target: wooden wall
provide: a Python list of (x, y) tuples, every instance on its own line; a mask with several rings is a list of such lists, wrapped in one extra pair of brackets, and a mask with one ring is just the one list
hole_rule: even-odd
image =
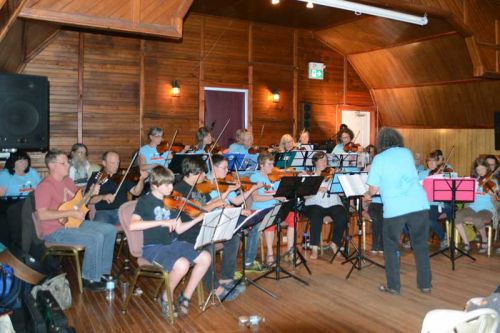
[[(24, 68), (23, 73), (49, 76), (50, 85), (50, 146), (68, 150), (73, 143), (80, 141), (89, 146), (91, 161), (98, 162), (101, 153), (108, 149), (119, 150), (123, 160), (129, 160), (132, 153), (146, 138), (145, 134), (150, 126), (162, 126), (168, 138), (176, 128), (180, 128), (179, 139), (186, 143), (193, 144), (195, 130), (203, 123), (203, 87), (211, 86), (243, 88), (249, 90), (250, 123), (257, 138), (263, 123), (267, 132), (260, 143), (276, 143), (283, 133), (294, 131), (294, 125), (300, 126), (300, 102), (312, 102), (312, 136), (314, 140), (326, 139), (335, 133), (340, 120), (338, 115), (342, 106), (350, 105), (371, 110), (374, 106), (369, 91), (343, 57), (318, 40), (308, 31), (215, 17), (190, 14), (185, 21), (182, 41), (169, 41), (154, 39), (143, 39), (85, 32), (63, 30), (37, 55)], [(324, 81), (307, 80), (307, 65), (309, 61), (324, 62), (326, 66)], [(181, 97), (174, 97), (170, 95), (171, 80), (178, 80), (181, 87)], [(270, 89), (280, 89), (281, 99), (278, 104), (270, 101)]]
[(481, 154), (492, 154), (497, 155), (499, 151), (495, 151), (495, 146), (494, 142), (495, 138), (493, 129), (430, 129), (400, 128), (398, 129), (405, 139), (405, 146), (414, 152), (418, 152), (422, 154), (422, 162), (424, 163), (427, 155), (433, 150), (437, 149), (441, 149), (446, 157), (449, 153), (452, 147), (456, 146), (449, 162), (458, 173), (463, 176), (470, 176), (471, 167), (474, 159)]

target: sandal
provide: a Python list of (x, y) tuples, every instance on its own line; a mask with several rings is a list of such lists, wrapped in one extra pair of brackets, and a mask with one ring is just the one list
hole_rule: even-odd
[(178, 298), (177, 301), (179, 310), (182, 315), (187, 315), (189, 311), (189, 306), (191, 301), (192, 300), (186, 297), (185, 297), (183, 293), (181, 293)]
[[(159, 300), (160, 305), (162, 314), (162, 316), (164, 319), (168, 319), (170, 314), (169, 311), (169, 305), (167, 301), (162, 298), (164, 297), (160, 297)], [(174, 309), (173, 314), (175, 318), (176, 316), (177, 318), (178, 314), (176, 310), (174, 306)]]
[(271, 267), (275, 265), (275, 259), (273, 255), (267, 255), (266, 258), (266, 266)]
[(332, 250), (334, 254), (338, 252), (339, 248), (334, 242), (331, 242), (329, 246)]
[(397, 290), (390, 288), (385, 285), (381, 285), (378, 287), (379, 291), (387, 293), (393, 295), (400, 295), (400, 292)]

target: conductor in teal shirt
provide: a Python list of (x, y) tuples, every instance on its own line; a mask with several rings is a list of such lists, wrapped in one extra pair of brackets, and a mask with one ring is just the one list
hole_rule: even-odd
[(397, 131), (391, 128), (382, 128), (377, 137), (377, 148), (380, 153), (374, 158), (368, 177), (369, 189), (365, 196), (367, 200), (379, 192), (384, 205), (383, 218), (383, 236), (385, 267), (387, 283), (378, 287), (380, 291), (399, 296), (401, 287), (400, 278), (400, 262), (398, 257), (400, 242), (400, 236), (404, 226), (408, 226), (411, 236), (411, 241), (416, 260), (417, 276), (417, 287), (424, 293), (431, 293), (431, 271), (427, 244), (430, 224), (429, 213), (429, 204), (425, 191), (420, 183), (411, 150), (404, 148), (403, 138)]

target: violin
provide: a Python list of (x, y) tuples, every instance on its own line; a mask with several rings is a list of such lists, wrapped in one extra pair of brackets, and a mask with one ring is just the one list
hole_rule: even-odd
[(213, 143), (205, 146), (204, 150), (206, 153), (210, 153), (214, 154), (223, 153), (225, 149), (220, 146), (220, 145)]
[(434, 174), (447, 173), (451, 173), (455, 171), (452, 168), (448, 167), (444, 167), (443, 168), (444, 164), (434, 169), (429, 172), (429, 176), (436, 175)]
[[(217, 184), (212, 180), (209, 180), (196, 184), (196, 189), (199, 193), (206, 194), (218, 189), (220, 192), (225, 192), (228, 190), (229, 186), (235, 186), (238, 184), (235, 182), (231, 182), (228, 180), (224, 179), (217, 179)], [(216, 187), (218, 183), (218, 188)]]
[(482, 187), (484, 192), (487, 193), (489, 192), (495, 194), (497, 189), (497, 184), (488, 176), (483, 176), (479, 178), (478, 183), (479, 181), (479, 186)]
[(322, 170), (320, 175), (325, 178), (323, 179), (329, 181), (333, 176), (334, 176), (336, 172), (336, 168), (332, 167), (328, 167), (323, 170)]
[(349, 142), (348, 144), (344, 145), (344, 148), (343, 148), (346, 153), (351, 152), (353, 152), (354, 153), (362, 150), (362, 148), (360, 144), (357, 144), (353, 142)]
[(192, 218), (196, 218), (202, 213), (209, 212), (201, 206), (197, 201), (193, 200), (188, 200), (182, 196), (179, 192), (173, 191), (170, 196), (166, 196), (163, 200), (164, 207), (170, 210), (181, 210), (185, 213)]
[(284, 170), (274, 167), (270, 174), (268, 174), (268, 177), (271, 182), (275, 182), (279, 180), (284, 177), (290, 177), (297, 176), (300, 172), (293, 170)]
[(168, 151), (170, 147), (169, 148), (169, 143), (166, 141), (162, 140), (158, 146), (156, 148), (157, 151), (160, 155)]

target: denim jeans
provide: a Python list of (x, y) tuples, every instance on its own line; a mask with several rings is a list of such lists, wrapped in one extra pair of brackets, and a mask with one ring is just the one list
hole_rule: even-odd
[(445, 237), (445, 233), (439, 223), (439, 215), (440, 215), (438, 206), (434, 205), (432, 205), (431, 204), (429, 213), (430, 221), (430, 229), (437, 235), (439, 240), (443, 241)]
[[(222, 242), (223, 246), (223, 251), (220, 276), (220, 279), (225, 280), (233, 279), (236, 265), (239, 242), (240, 237), (236, 233), (231, 239), (226, 241)], [(211, 264), (203, 278), (203, 280), (207, 288), (210, 290), (212, 289), (212, 276), (214, 268)], [(212, 255), (216, 256), (216, 252), (212, 252), (212, 246), (213, 245), (209, 244), (205, 246), (202, 249), (208, 252)], [(220, 284), (215, 274), (214, 288), (218, 288)]]
[(87, 280), (100, 281), (102, 275), (111, 273), (113, 254), (116, 236), (116, 228), (109, 224), (85, 220), (77, 229), (61, 228), (46, 236), (45, 240), (49, 242), (65, 244), (71, 245), (76, 244), (85, 246), (85, 250), (82, 267), (82, 277)]
[(106, 223), (114, 225), (118, 225), (119, 223), (118, 209), (114, 209), (110, 210), (97, 210), (95, 216), (94, 220), (100, 222)]
[(417, 288), (430, 288), (432, 277), (427, 243), (429, 235), (429, 227), (430, 223), (428, 210), (421, 210), (423, 211), (414, 212), (391, 218), (384, 218), (383, 225), (383, 237), (385, 266), (387, 285), (390, 288), (399, 291), (401, 286), (400, 281), (400, 265), (398, 256), (400, 235), (402, 230), (405, 225), (409, 228), (411, 236), (411, 243), (415, 254), (417, 273)]
[(249, 265), (255, 261), (257, 254), (260, 236), (260, 233), (258, 229), (259, 229), (260, 223), (257, 223), (257, 224), (253, 226), (251, 230), (248, 232), (247, 237), (245, 251), (245, 265)]

